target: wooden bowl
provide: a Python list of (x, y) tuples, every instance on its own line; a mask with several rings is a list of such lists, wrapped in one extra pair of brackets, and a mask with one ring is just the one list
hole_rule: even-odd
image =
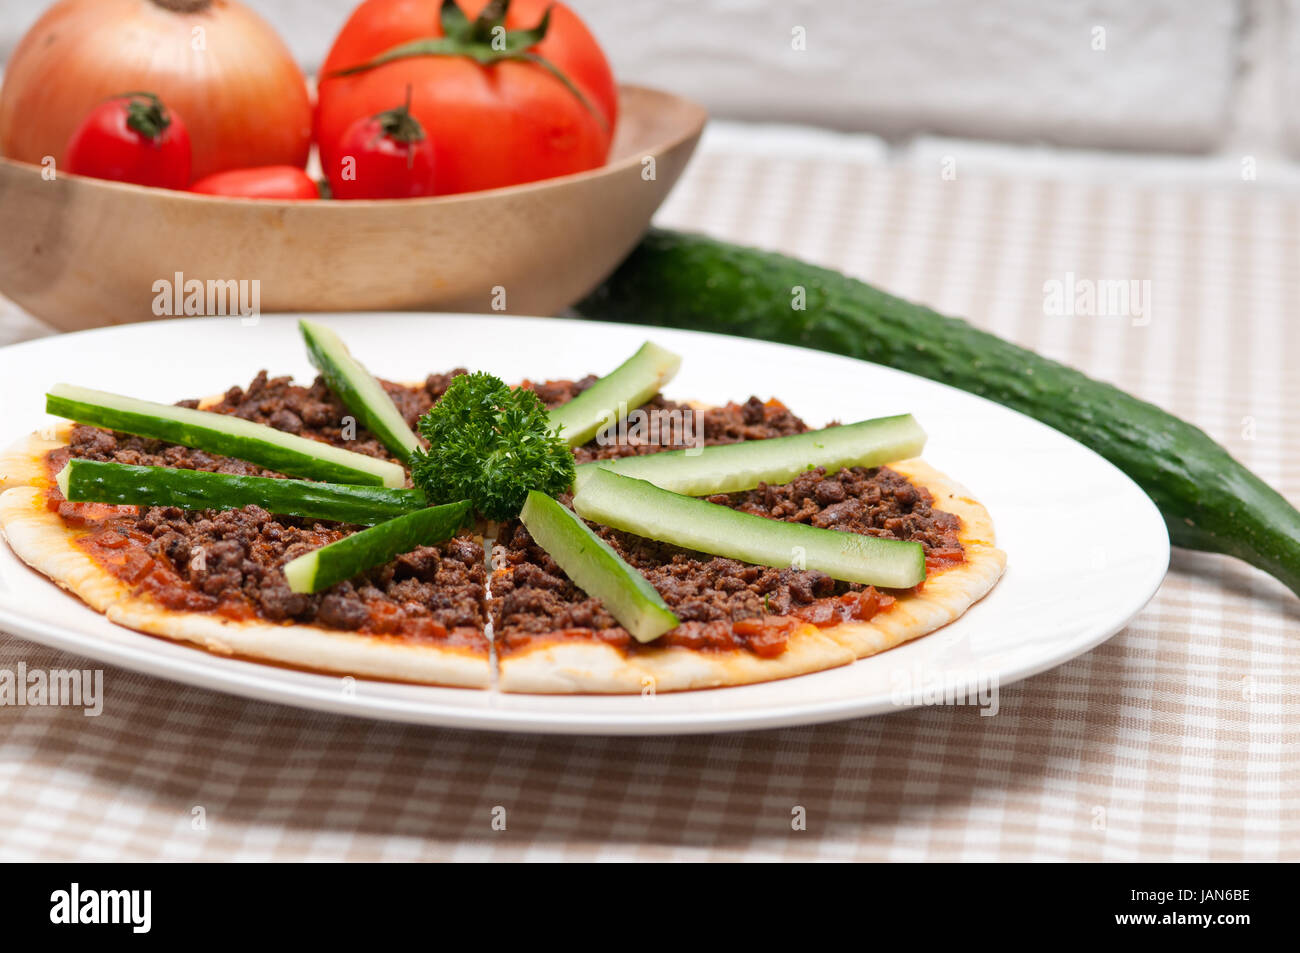
[[(593, 289), (634, 246), (691, 156), (707, 117), (702, 107), (664, 92), (623, 86), (619, 124), (608, 165), (592, 171), (519, 186), (435, 198), (388, 201), (282, 202), (216, 198), (61, 174), (47, 180), (39, 167), (0, 158), (0, 292), (34, 315), (65, 331), (175, 316), (175, 282), (244, 282), (246, 305), (256, 297), (261, 311), (363, 311), (399, 309), (550, 314), (561, 311)], [(224, 302), (234, 287), (222, 284), (213, 300), (216, 313), (234, 313)]]

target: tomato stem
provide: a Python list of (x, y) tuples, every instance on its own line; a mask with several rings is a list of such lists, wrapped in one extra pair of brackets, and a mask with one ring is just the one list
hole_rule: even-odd
[(422, 126), (410, 112), (412, 97), (412, 85), (407, 83), (405, 103), (394, 108), (378, 113), (373, 118), (379, 123), (383, 136), (407, 145), (425, 140), (425, 133)]
[(171, 117), (161, 100), (156, 94), (145, 91), (124, 93), (110, 99), (128, 99), (127, 108), (127, 125), (131, 129), (149, 140), (157, 140), (171, 124)]
[(405, 146), (408, 170), (413, 168), (415, 155), (414, 144), (423, 141), (426, 137), (422, 126), (410, 112), (412, 97), (412, 86), (408, 83), (406, 87), (406, 96), (404, 104), (389, 110), (376, 114), (373, 118), (379, 123), (380, 131), (378, 138), (388, 138)]

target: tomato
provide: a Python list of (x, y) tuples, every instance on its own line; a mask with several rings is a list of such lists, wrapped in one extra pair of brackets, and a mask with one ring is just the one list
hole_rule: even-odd
[(189, 134), (179, 115), (167, 109), (158, 97), (150, 93), (129, 93), (109, 99), (92, 109), (70, 138), (66, 151), (65, 168), (71, 173), (147, 186), (184, 190), (190, 182), (192, 157)]
[(320, 197), (317, 183), (301, 169), (291, 166), (266, 166), (257, 168), (236, 169), (213, 174), (199, 180), (190, 186), (189, 191), (208, 195), (257, 199), (300, 200), (314, 200)]
[(433, 149), (421, 125), (411, 116), (409, 98), (406, 104), (370, 117), (361, 117), (353, 123), (343, 137), (337, 162), (328, 169), (332, 196), (337, 199), (391, 199), (435, 195), (436, 167)]
[[(487, 0), (461, 0), (444, 10), (441, 0), (367, 0), (357, 8), (337, 38), (322, 68), (314, 130), (325, 170), (332, 181), (345, 132), (360, 118), (371, 116), (398, 100), (408, 84), (414, 89), (413, 114), (430, 136), (437, 172), (438, 195), (511, 185), (597, 168), (606, 161), (617, 116), (617, 90), (605, 55), (579, 18), (563, 4), (542, 0), (515, 0), (485, 10)], [(440, 38), (454, 50), (467, 50), (489, 61), (482, 64), (464, 53), (407, 55), (346, 75), (331, 75), (366, 65), (399, 45)], [(544, 64), (525, 57), (539, 57), (565, 77), (573, 88)], [(544, 25), (546, 29), (540, 42), (529, 32)], [(490, 17), (502, 7), (507, 8), (500, 23)]]

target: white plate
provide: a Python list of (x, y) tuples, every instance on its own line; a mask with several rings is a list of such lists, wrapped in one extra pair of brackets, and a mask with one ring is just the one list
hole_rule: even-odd
[[(946, 386), (867, 363), (808, 350), (707, 334), (553, 319), (383, 314), (326, 317), (368, 367), (388, 379), (411, 380), (459, 366), (488, 370), (509, 381), (572, 377), (609, 371), (648, 337), (686, 356), (680, 374), (667, 389), (668, 396), (715, 402), (776, 395), (813, 426), (911, 411), (930, 433), (925, 459), (963, 484), (990, 510), (1009, 569), (992, 593), (953, 624), (917, 641), (842, 668), (766, 684), (645, 697), (533, 696), (344, 679), (229, 659), (113, 625), (0, 548), (0, 628), (47, 645), (177, 681), (303, 707), (395, 720), (482, 729), (602, 734), (682, 733), (789, 726), (895, 711), (912, 705), (911, 691), (972, 675), (1004, 685), (1047, 669), (1089, 650), (1122, 628), (1151, 598), (1167, 570), (1167, 532), (1155, 507), (1132, 481), (1095, 453), (1030, 418)], [(53, 420), (43, 413), (43, 393), (60, 380), (162, 401), (207, 395), (250, 380), (259, 369), (309, 380), (312, 374), (292, 318), (276, 316), (246, 327), (238, 318), (190, 319), (117, 327), (40, 340), (0, 350), (0, 443), (6, 445)]]

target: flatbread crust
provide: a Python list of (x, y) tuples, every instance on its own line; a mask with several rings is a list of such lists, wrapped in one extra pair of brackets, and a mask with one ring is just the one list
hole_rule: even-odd
[[(93, 560), (74, 541), (86, 532), (70, 526), (46, 505), (47, 477), (44, 460), (47, 451), (67, 444), (68, 427), (54, 434), (35, 434), (0, 456), (6, 489), (0, 495), (0, 530), (19, 558), (120, 625), (146, 633), (196, 645), (212, 652), (335, 674), (457, 687), (487, 688), (492, 680), (490, 654), (463, 647), (405, 643), (392, 639), (309, 625), (230, 619), (210, 613), (177, 611), (161, 606), (146, 595), (138, 595)], [(31, 485), (13, 485), (20, 479)]]
[(535, 643), (499, 659), (499, 688), (510, 693), (616, 693), (673, 691), (756, 683), (832, 668), (873, 655), (929, 633), (958, 618), (993, 587), (1005, 569), (1006, 555), (996, 547), (992, 521), (987, 511), (959, 484), (918, 458), (890, 464), (891, 468), (932, 492), (935, 507), (958, 516), (963, 523), (959, 536), (965, 550), (964, 562), (932, 575), (919, 588), (897, 595), (895, 603), (869, 620), (819, 628), (806, 622), (794, 633), (782, 655), (767, 660), (745, 650), (702, 652), (681, 647), (639, 648), (628, 654), (604, 642), (538, 638)]
[(46, 507), (46, 491), (41, 487), (17, 486), (0, 493), (0, 529), (12, 549), (23, 561), (84, 601), (93, 609), (105, 614), (117, 601), (130, 595), (129, 588), (93, 561), (91, 557), (73, 544), (74, 533), (57, 514)]
[(0, 490), (22, 486), (48, 487), (49, 482), (45, 464), (45, 457), (48, 452), (68, 444), (72, 428), (72, 424), (62, 424), (57, 426), (33, 433), (0, 454)]
[(854, 652), (856, 658), (865, 658), (931, 632), (956, 619), (991, 590), (1005, 570), (1006, 554), (996, 547), (992, 521), (986, 508), (975, 500), (966, 489), (919, 458), (888, 464), (916, 485), (926, 487), (934, 498), (934, 507), (959, 517), (963, 523), (959, 537), (965, 551), (963, 563), (930, 576), (918, 589), (904, 594), (889, 608), (866, 622), (848, 622), (821, 631)]
[(604, 642), (538, 638), (536, 643), (498, 659), (500, 690), (515, 693), (581, 693), (604, 694), (652, 693), (749, 684), (805, 674), (845, 665), (855, 660), (852, 651), (813, 626), (804, 625), (790, 637), (785, 653), (767, 660), (745, 650), (722, 652), (703, 652), (679, 646), (640, 649), (628, 654)]

